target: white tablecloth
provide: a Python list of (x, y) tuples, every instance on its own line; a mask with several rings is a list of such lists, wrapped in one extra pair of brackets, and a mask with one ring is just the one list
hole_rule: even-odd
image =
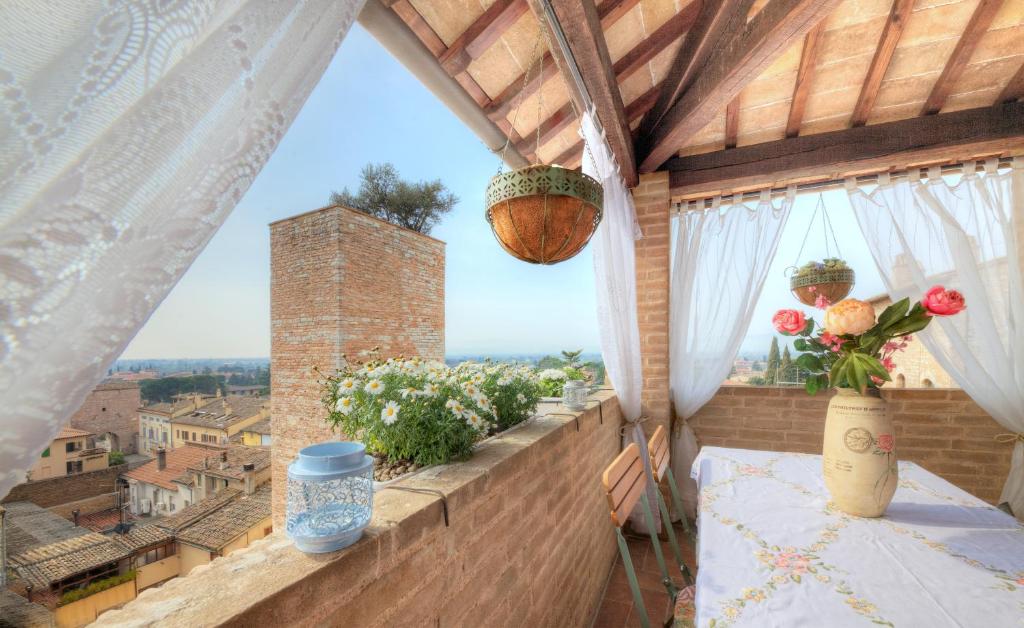
[(697, 596), (697, 626), (826, 627), (886, 625), (931, 628), (941, 626), (1024, 626), (1024, 527), (1011, 517), (913, 463), (900, 462), (900, 485), (884, 517), (877, 519), (854, 518), (830, 506), (822, 475), (820, 456), (704, 447), (693, 465), (692, 474), (700, 488)]

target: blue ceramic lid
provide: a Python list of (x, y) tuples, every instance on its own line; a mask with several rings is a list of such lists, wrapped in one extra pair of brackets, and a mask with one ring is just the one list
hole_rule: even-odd
[(288, 466), (288, 474), (290, 478), (324, 481), (364, 473), (373, 467), (373, 458), (365, 453), (365, 447), (362, 443), (353, 441), (332, 441), (309, 446), (300, 450), (295, 460)]

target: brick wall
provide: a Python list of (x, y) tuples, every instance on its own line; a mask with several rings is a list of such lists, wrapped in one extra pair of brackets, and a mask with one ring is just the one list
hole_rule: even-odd
[(642, 414), (653, 419), (643, 424), (649, 436), (659, 423), (669, 427), (670, 417), (669, 384), (669, 351), (668, 346), (669, 318), (670, 210), (669, 177), (667, 171), (641, 175), (639, 185), (632, 190), (638, 221), (644, 237), (636, 242), (637, 303), (643, 377)]
[(70, 426), (94, 433), (99, 437), (106, 433), (113, 433), (117, 438), (115, 449), (128, 453), (135, 453), (138, 430), (138, 409), (141, 405), (139, 384), (132, 382), (115, 382), (98, 385), (89, 395), (70, 420)]
[(445, 526), (441, 500), (434, 494), (385, 489), (374, 494), (374, 516), (362, 539), (353, 546), (331, 554), (303, 555), (278, 531), (266, 539), (165, 584), (104, 617), (111, 625), (154, 624), (169, 628), (196, 626), (517, 626), (566, 628), (590, 626), (617, 551), (599, 474), (619, 451), (620, 410), (612, 391), (602, 391), (593, 396), (603, 404), (579, 414), (579, 431), (573, 416), (550, 416), (537, 419), (482, 444), (469, 461), (428, 469), (397, 484), (402, 487), (439, 491), (447, 496), (449, 527)]
[(140, 466), (146, 461), (115, 466), (100, 470), (24, 483), (16, 486), (0, 502), (29, 501), (41, 507), (48, 508), (84, 499), (114, 492), (118, 475)]
[(394, 226), (360, 212), (335, 206), (297, 216), (271, 224), (271, 357), (273, 468), (275, 523), (282, 524), (286, 467), (300, 447), (338, 436), (329, 431), (320, 402), (321, 393), (312, 366), (329, 373), (342, 364), (343, 353), (355, 358), (359, 352), (379, 345), (385, 355), (415, 355), (442, 360), (444, 355), (444, 243), (416, 232)]
[[(995, 442), (994, 436), (1005, 431), (965, 393), (957, 389), (883, 389), (883, 397), (891, 403), (894, 414), (896, 447), (899, 458), (912, 461), (989, 503), (996, 503), (1009, 470), (1012, 446)], [(689, 420), (700, 444), (705, 445), (779, 451), (791, 451), (820, 454), (829, 395), (808, 396), (802, 389), (735, 386), (723, 386), (711, 401)]]

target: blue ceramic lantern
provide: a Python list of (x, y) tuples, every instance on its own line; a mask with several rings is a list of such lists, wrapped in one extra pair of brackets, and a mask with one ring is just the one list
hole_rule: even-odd
[(286, 519), (286, 533), (301, 551), (309, 553), (321, 553), (335, 551), (352, 544), (360, 538), (371, 517), (373, 493), (373, 460), (365, 451), (365, 446), (358, 442), (327, 442), (303, 448), (288, 469)]

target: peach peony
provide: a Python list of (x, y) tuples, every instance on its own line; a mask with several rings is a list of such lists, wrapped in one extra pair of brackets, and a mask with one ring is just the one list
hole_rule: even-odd
[(942, 285), (937, 285), (929, 289), (921, 303), (926, 310), (928, 315), (947, 316), (954, 315), (966, 308), (964, 297), (958, 291), (952, 290), (946, 290)]
[(863, 333), (872, 327), (875, 323), (875, 315), (873, 307), (867, 302), (854, 299), (845, 299), (833, 305), (826, 310), (824, 320), (824, 328), (833, 334), (840, 335), (851, 334), (855, 335)]

